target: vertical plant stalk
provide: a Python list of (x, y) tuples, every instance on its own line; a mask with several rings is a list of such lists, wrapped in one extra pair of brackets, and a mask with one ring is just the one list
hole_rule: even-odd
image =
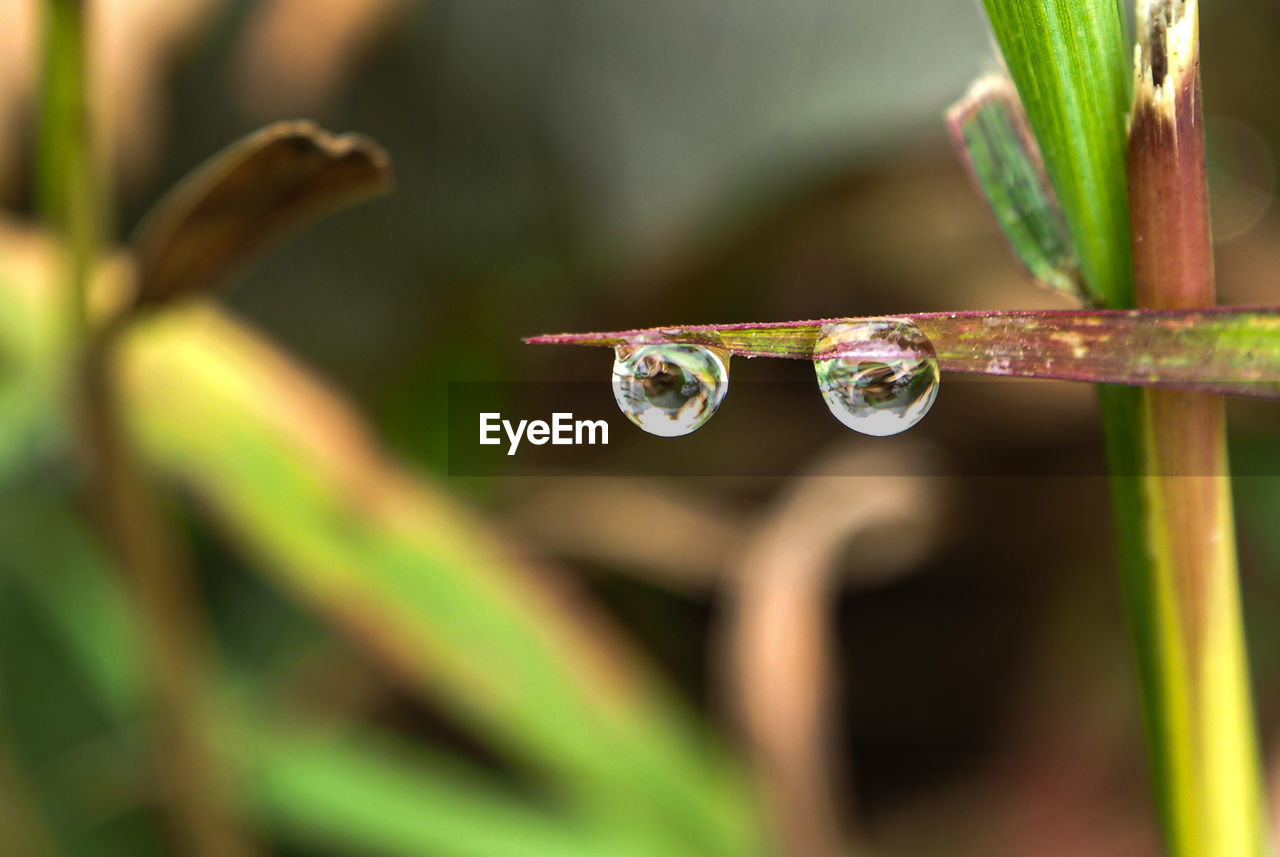
[(207, 701), (195, 598), (177, 545), (171, 540), (145, 475), (132, 456), (117, 410), (112, 375), (114, 347), (127, 322), (123, 317), (96, 332), (88, 329), (87, 290), (101, 235), (102, 210), (94, 168), (90, 112), (87, 96), (86, 3), (82, 0), (46, 0), (37, 152), (37, 196), (42, 215), (64, 245), (67, 263), (65, 288), (67, 352), (79, 357), (81, 370), (76, 387), (80, 436), (92, 494), (108, 539), (128, 577), (143, 620), (156, 731), (156, 766), (182, 852), (203, 857), (231, 857), (251, 853), (247, 841), (224, 811), (223, 786), (208, 732)]
[(86, 92), (87, 60), (84, 0), (46, 0), (43, 27), (43, 62), (39, 99), (40, 118), (37, 143), (36, 188), (37, 205), (46, 223), (61, 235), (66, 249), (66, 294), (68, 333), (73, 338), (84, 328), (87, 282), (96, 248), (101, 214), (91, 144), (90, 117)]
[[(1178, 857), (1249, 857), (1265, 853), (1240, 611), (1220, 406), (1215, 400), (1100, 385), (1099, 396), (1106, 437), (1125, 595), (1136, 646), (1156, 797), (1170, 853)], [(1130, 99), (1120, 0), (983, 0), (1079, 252), (1086, 288), (1106, 308), (1134, 307), (1135, 253), (1143, 303), (1162, 307), (1212, 304), (1211, 244), (1207, 221), (1198, 71), (1198, 24), (1195, 0), (1138, 0), (1138, 87), (1129, 136), (1123, 122)], [(1126, 179), (1137, 209), (1130, 217)]]
[[(1141, 530), (1150, 561), (1134, 571), (1143, 577), (1130, 583), (1146, 595), (1130, 599), (1144, 672), (1147, 725), (1167, 847), (1176, 856), (1254, 857), (1267, 853), (1258, 760), (1242, 622), (1222, 399), (1218, 395), (1144, 389), (1139, 403), (1147, 428), (1137, 474), (1144, 503)], [(1139, 0), (1134, 101), (1127, 149), (1136, 303), (1143, 308), (1188, 309), (1214, 305), (1215, 295), (1199, 68), (1197, 0)]]

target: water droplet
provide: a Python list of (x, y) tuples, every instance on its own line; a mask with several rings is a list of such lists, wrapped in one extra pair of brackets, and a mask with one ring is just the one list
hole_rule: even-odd
[(666, 437), (687, 435), (704, 425), (712, 416), (728, 391), (728, 356), (703, 346), (684, 344), (617, 346), (612, 381), (615, 398), (621, 410), (633, 423), (651, 434)]
[(876, 319), (863, 322), (830, 324), (821, 327), (814, 354), (837, 354), (815, 360), (815, 368), (820, 389), (831, 413), (846, 426), (866, 435), (888, 436), (907, 430), (923, 419), (936, 398), (941, 375), (932, 342), (909, 320)]

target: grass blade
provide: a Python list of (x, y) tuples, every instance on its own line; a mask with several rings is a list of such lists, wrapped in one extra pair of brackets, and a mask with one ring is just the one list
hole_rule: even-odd
[(79, 672), (78, 679), (89, 689), (107, 718), (119, 724), (140, 717), (145, 684), (140, 654), (143, 650), (137, 630), (137, 615), (116, 581), (117, 572), (88, 527), (45, 490), (0, 491), (0, 558), (15, 587), (20, 587), (41, 618), (63, 641)]
[(245, 752), (248, 773), (244, 798), (250, 810), (285, 840), (376, 857), (647, 857), (645, 845), (613, 831), (598, 829), (561, 811), (528, 802), (455, 761), (442, 759), (402, 743), (367, 735), (333, 737), (272, 725), (240, 728), (235, 741)]
[[(634, 833), (608, 830), (553, 804), (518, 794), (456, 760), (405, 742), (374, 734), (336, 734), (331, 723), (319, 728), (285, 722), (267, 713), (272, 698), (264, 690), (221, 675), (216, 718), (210, 725), (238, 776), (237, 803), (246, 814), (287, 842), (341, 847), (354, 854), (400, 857), (424, 855), (494, 857), (535, 854), (646, 857), (654, 848)], [(62, 500), (38, 490), (19, 496), (0, 495), (0, 568), (35, 608), (36, 617), (63, 649), (68, 664), (88, 691), (87, 698), (121, 734), (129, 734), (144, 703), (144, 651), (136, 632), (137, 619), (106, 557)], [(25, 855), (54, 857), (53, 837), (42, 832), (38, 809), (22, 793), (21, 774), (0, 747), (0, 830)], [(100, 813), (78, 793), (57, 793), (60, 823), (79, 830), (92, 817), (100, 825)]]
[(1124, 25), (1117, 0), (983, 0), (991, 24), (1041, 150), (1048, 175), (1059, 198), (1078, 253), (1086, 289), (1097, 302), (1110, 308), (1131, 306), (1132, 289), (1125, 163), (1125, 117), (1130, 105), (1130, 86)]
[[(1176, 388), (1280, 399), (1280, 309), (1219, 308), (1193, 311), (1030, 311), (906, 314), (934, 344), (943, 371)], [(813, 360), (819, 329), (827, 323), (860, 319), (832, 319), (758, 324), (704, 325), (653, 328), (615, 332), (547, 335), (526, 339), (527, 343), (614, 346), (627, 343), (693, 343), (724, 349), (734, 354)], [(873, 360), (877, 355), (869, 350), (865, 356)]]
[[(524, 558), (438, 488), (387, 457), (350, 406), (262, 337), (200, 300), (133, 318), (113, 362), (131, 437), (148, 466), (191, 487), (236, 546), (283, 589), (357, 642), (409, 688), (452, 715), (458, 726), (504, 757), (562, 806), (609, 833), (608, 842), (649, 842), (647, 852), (681, 857), (760, 854), (760, 827), (743, 766), (621, 639), (604, 618), (567, 599)], [(37, 234), (10, 235), (0, 228), (3, 249), (32, 244), (31, 253), (0, 253), (0, 319), (0, 354), (43, 365), (72, 359), (52, 336), (59, 310), (48, 243)], [(96, 639), (74, 627), (78, 611), (44, 603), (59, 596), (51, 581), (40, 579), (29, 587), (42, 619), (82, 652), (76, 660), (108, 713), (127, 707), (140, 673), (100, 656), (130, 644), (108, 636), (136, 619), (95, 623)], [(78, 562), (83, 541), (63, 534), (56, 557)], [(3, 553), (25, 546), (24, 556), (36, 556), (33, 545), (6, 543)], [(25, 450), (29, 434), (44, 435), (35, 427), (13, 441)]]
[(946, 119), (954, 143), (1020, 261), (1035, 280), (1055, 292), (1087, 303), (1087, 294), (1082, 286), (1078, 258), (1060, 205), (1045, 173), (1042, 158), (1013, 84), (1005, 75), (988, 75), (975, 82), (965, 97), (948, 111)]
[(240, 545), (285, 588), (390, 665), (396, 673), (506, 755), (550, 777), (585, 808), (624, 828), (663, 830), (669, 854), (753, 854), (757, 831), (739, 768), (609, 635), (578, 618), (485, 530), (428, 485), (405, 472), (378, 451), (363, 425), (340, 400), (259, 337), (209, 306), (197, 305), (140, 322), (126, 350), (124, 382), (136, 437), (152, 463), (192, 487)]

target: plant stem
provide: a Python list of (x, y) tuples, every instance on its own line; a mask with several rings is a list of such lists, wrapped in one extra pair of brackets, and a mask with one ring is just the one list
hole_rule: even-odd
[[(1177, 857), (1252, 857), (1266, 852), (1240, 610), (1221, 406), (1215, 397), (1100, 385), (1099, 392), (1106, 437), (1126, 601), (1135, 642), (1157, 800), (1169, 851)], [(1211, 239), (1208, 231), (1200, 99), (1196, 0), (1138, 0), (1138, 85), (1131, 134), (1126, 145), (1122, 93), (1128, 89), (1119, 0), (984, 0), (1007, 64), (1023, 102), (1081, 258), (1086, 288), (1108, 309), (1134, 307), (1134, 255), (1140, 302), (1157, 308), (1212, 305)], [(1134, 212), (1129, 216), (1126, 179), (1132, 190)]]
[(114, 380), (116, 346), (129, 321), (122, 315), (93, 330), (87, 304), (89, 282), (101, 236), (103, 211), (94, 172), (90, 115), (87, 95), (86, 8), (85, 0), (47, 0), (38, 135), (37, 197), (41, 213), (66, 250), (67, 267), (65, 288), (67, 353), (81, 361), (75, 392), (84, 461), (103, 529), (128, 577), (140, 610), (149, 663), (157, 751), (156, 765), (183, 854), (229, 857), (250, 853), (248, 844), (222, 808), (223, 780), (208, 737), (207, 697), (196, 601), (179, 546), (171, 539), (146, 473), (135, 461), (118, 411)]
[(85, 328), (87, 283), (96, 247), (100, 215), (96, 181), (94, 173), (86, 83), (85, 0), (47, 0), (45, 7), (43, 59), (39, 105), (40, 117), (37, 146), (36, 188), (37, 204), (43, 217), (64, 241), (67, 256), (66, 289), (68, 332), (74, 342)]
[[(1222, 398), (1215, 395), (1144, 389), (1138, 404), (1147, 429), (1141, 441), (1135, 488), (1145, 501), (1139, 526), (1149, 561), (1131, 569), (1130, 591), (1145, 590), (1145, 595), (1130, 598), (1146, 689), (1146, 716), (1167, 848), (1176, 856), (1254, 857), (1268, 852), (1263, 823), (1260, 778), (1243, 633)], [(1136, 300), (1139, 306), (1166, 309), (1206, 308), (1215, 302), (1199, 69), (1197, 0), (1140, 0), (1135, 96), (1129, 137), (1128, 160)]]

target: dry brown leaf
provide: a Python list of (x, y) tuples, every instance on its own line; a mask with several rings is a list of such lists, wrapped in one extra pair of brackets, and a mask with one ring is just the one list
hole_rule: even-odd
[(138, 263), (138, 304), (156, 304), (182, 294), (205, 292), (224, 286), (257, 257), (320, 216), (387, 191), (391, 185), (391, 164), (384, 150), (368, 138), (352, 134), (335, 136), (306, 121), (277, 122), (244, 138), (205, 163), (160, 201), (140, 226), (134, 240)]

